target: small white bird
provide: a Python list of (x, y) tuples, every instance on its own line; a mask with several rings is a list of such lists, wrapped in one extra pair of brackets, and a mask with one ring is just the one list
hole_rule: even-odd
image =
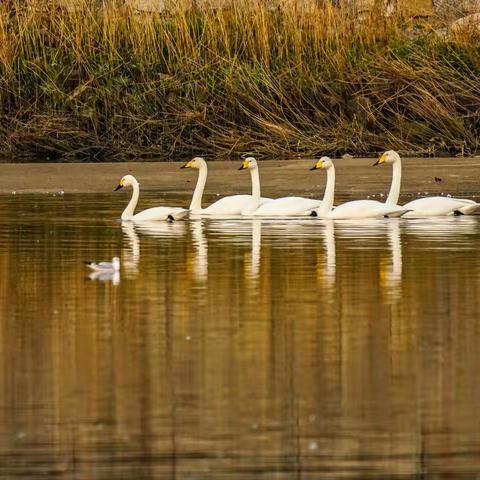
[(100, 263), (93, 262), (85, 262), (86, 265), (91, 269), (96, 272), (108, 273), (112, 273), (119, 272), (120, 268), (120, 261), (119, 257), (113, 257), (111, 262), (98, 262)]

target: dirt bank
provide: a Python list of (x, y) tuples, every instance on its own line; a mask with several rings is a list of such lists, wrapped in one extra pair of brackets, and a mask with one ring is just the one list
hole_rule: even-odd
[[(62, 191), (66, 193), (110, 193), (123, 175), (130, 173), (137, 177), (144, 191), (154, 191), (163, 196), (190, 194), (195, 186), (197, 172), (193, 170), (180, 170), (181, 162), (166, 163), (113, 163), (91, 164), (0, 164), (0, 194), (23, 193), (51, 193)], [(475, 196), (480, 196), (480, 157), (474, 158), (404, 159), (402, 193), (405, 197), (435, 193)], [(308, 171), (314, 162), (307, 160), (260, 161), (262, 194), (271, 196), (298, 195), (317, 197), (322, 195), (326, 177), (323, 171)], [(386, 193), (389, 187), (392, 169), (386, 165), (371, 167), (375, 160), (369, 159), (336, 160), (338, 195), (347, 198), (362, 198), (372, 194)], [(249, 192), (250, 180), (248, 172), (236, 170), (241, 162), (210, 162), (206, 194), (220, 195)], [(441, 182), (435, 181), (435, 177), (442, 178)]]

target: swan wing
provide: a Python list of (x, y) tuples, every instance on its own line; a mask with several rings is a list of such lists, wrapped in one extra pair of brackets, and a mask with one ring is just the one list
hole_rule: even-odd
[(458, 209), (462, 214), (467, 215), (473, 214), (477, 212), (480, 208), (480, 203), (478, 203), (472, 200), (468, 199), (462, 199), (454, 198), (454, 200), (464, 203), (465, 205), (461, 207)]
[(185, 218), (189, 215), (189, 211), (190, 210), (178, 207), (174, 209), (174, 210), (171, 214), (171, 218), (172, 216), (174, 220), (180, 220)]
[(457, 211), (464, 209), (469, 212), (477, 209), (477, 206), (474, 201), (473, 204), (468, 201), (447, 197), (438, 197), (427, 197), (414, 200), (404, 205), (405, 209), (412, 210), (405, 216), (412, 217), (420, 217), (441, 216), (452, 215)]
[(263, 204), (252, 214), (256, 216), (299, 216), (308, 215), (322, 204), (321, 200), (310, 199), (301, 197), (283, 197)]
[(465, 215), (469, 215), (477, 213), (480, 208), (480, 204), (475, 202), (471, 203), (473, 204), (468, 204), (460, 208), (459, 209), (460, 212)]
[(179, 220), (186, 217), (190, 211), (179, 207), (154, 207), (142, 211), (132, 217), (135, 222), (148, 221), (164, 221), (169, 219), (170, 217), (176, 220)]
[(339, 219), (372, 218), (382, 218), (386, 216), (400, 216), (406, 213), (407, 211), (406, 207), (402, 207), (397, 205), (384, 203), (372, 200), (359, 200), (347, 202), (338, 206), (328, 214), (328, 218)]
[(200, 212), (203, 214), (208, 214), (212, 215), (217, 214), (240, 214), (243, 209), (251, 200), (251, 195), (234, 195), (230, 196), (224, 197), (216, 201)]
[[(194, 213), (198, 213), (206, 215), (240, 215), (243, 210), (252, 202), (252, 195), (233, 195), (231, 196), (224, 197), (216, 201), (204, 209)], [(262, 204), (271, 201), (269, 198), (262, 197), (259, 204)]]

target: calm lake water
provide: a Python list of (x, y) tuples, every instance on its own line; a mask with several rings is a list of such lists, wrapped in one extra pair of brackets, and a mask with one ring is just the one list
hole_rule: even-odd
[[(449, 479), (480, 478), (480, 217), (352, 222), (309, 219), (283, 221), (236, 219), (160, 223), (137, 227), (116, 222), (127, 197), (108, 195), (21, 195), (0, 197), (0, 478), (36, 479), (240, 479)], [(120, 255), (122, 266), (120, 278), (90, 280), (83, 261), (108, 259)], [(153, 195), (143, 195), (142, 206), (159, 204)]]

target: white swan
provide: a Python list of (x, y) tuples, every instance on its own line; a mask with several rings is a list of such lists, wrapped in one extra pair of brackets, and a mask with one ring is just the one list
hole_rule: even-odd
[[(206, 161), (200, 157), (195, 157), (180, 168), (189, 168), (198, 169), (199, 173), (197, 182), (189, 209), (191, 213), (203, 215), (239, 215), (243, 209), (250, 205), (252, 199), (252, 195), (235, 195), (224, 197), (205, 208), (202, 208), (202, 199), (207, 178), (208, 170)], [(271, 201), (271, 199), (264, 198), (260, 198), (260, 204), (267, 201)]]
[[(249, 202), (247, 203), (241, 211), (241, 215), (252, 215), (262, 204), (262, 200), (260, 186), (260, 182), (258, 166), (256, 159), (252, 157), (249, 157), (244, 160), (242, 164), (238, 170), (248, 169), (250, 172), (252, 184), (252, 195)], [(263, 204), (268, 203), (274, 201), (271, 199), (265, 199)]]
[(327, 184), (325, 190), (322, 206), (316, 210), (316, 215), (322, 218), (341, 219), (379, 218), (387, 216), (395, 217), (401, 216), (407, 212), (405, 208), (372, 200), (359, 200), (347, 202), (338, 206), (333, 210), (335, 182), (335, 169), (333, 163), (329, 157), (322, 157), (310, 170), (323, 169), (327, 169)]
[[(480, 206), (480, 205), (472, 200), (438, 196), (417, 199), (407, 203), (403, 207), (410, 211), (403, 216), (408, 217), (424, 217), (441, 216), (459, 214), (473, 214)], [(393, 169), (392, 180), (390, 191), (385, 204), (397, 204), (400, 192), (402, 168), (400, 155), (396, 152), (391, 150), (384, 153), (374, 165), (388, 164), (392, 164)]]
[[(253, 204), (246, 208), (242, 214), (246, 215), (274, 217), (275, 216), (302, 216), (311, 215), (313, 210), (321, 206), (322, 202), (321, 200), (311, 199), (300, 197), (284, 197), (260, 203), (259, 207), (252, 212)], [(240, 169), (249, 168), (252, 173), (252, 183), (254, 180), (254, 176), (253, 171), (255, 171), (255, 181), (258, 181), (258, 187), (260, 190), (259, 182), (258, 165), (254, 158), (247, 158)]]
[(121, 221), (132, 221), (136, 222), (162, 220), (179, 220), (186, 217), (190, 211), (179, 207), (155, 207), (144, 210), (136, 214), (134, 212), (136, 206), (139, 198), (139, 182), (131, 175), (125, 175), (120, 181), (114, 192), (124, 187), (132, 186), (133, 192), (131, 199), (121, 216)]

